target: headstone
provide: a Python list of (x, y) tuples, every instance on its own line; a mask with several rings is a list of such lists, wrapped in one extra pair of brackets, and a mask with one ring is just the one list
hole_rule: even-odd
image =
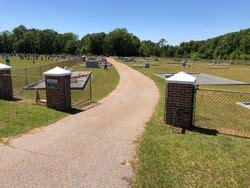
[(90, 60), (86, 61), (86, 68), (99, 68), (99, 61), (95, 60)]
[(9, 58), (6, 58), (5, 61), (6, 65), (10, 66), (10, 62), (11, 63)]

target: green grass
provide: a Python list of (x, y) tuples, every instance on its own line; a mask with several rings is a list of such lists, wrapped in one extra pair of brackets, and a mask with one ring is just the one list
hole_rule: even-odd
[[(179, 65), (171, 65), (164, 63), (165, 59), (163, 59), (159, 62), (150, 62), (159, 66), (153, 66), (149, 69), (141, 68), (134, 68), (153, 79), (160, 91), (160, 100), (151, 119), (147, 124), (145, 132), (140, 141), (137, 152), (139, 160), (135, 162), (135, 167), (136, 175), (133, 187), (250, 187), (250, 173), (249, 169), (250, 163), (250, 140), (236, 137), (219, 134), (216, 136), (211, 136), (194, 132), (187, 131), (186, 134), (182, 134), (174, 133), (170, 127), (163, 122), (165, 98), (165, 81), (153, 75), (152, 73), (159, 72), (177, 72), (181, 70), (188, 72), (200, 72), (222, 76), (241, 81), (250, 81), (249, 74), (249, 67), (245, 66), (230, 66), (230, 69), (221, 70), (217, 69), (212, 69), (208, 66), (203, 66), (203, 64), (195, 65), (189, 68), (183, 68)], [(238, 87), (231, 88), (227, 86), (222, 89), (245, 90), (250, 88)], [(221, 87), (216, 88), (221, 89)]]
[[(27, 80), (28, 84), (31, 84), (41, 80), (41, 74), (51, 68), (50, 67), (49, 64), (55, 64), (57, 61), (45, 61), (38, 60), (34, 65), (31, 60), (21, 60), (16, 57), (11, 58), (12, 74), (13, 75), (12, 80), (14, 89), (18, 91), (26, 86), (27, 86), (25, 75), (24, 68), (27, 68), (27, 73), (28, 77)], [(84, 68), (81, 64), (76, 66), (74, 66), (74, 70), (79, 71), (92, 71), (92, 90), (93, 96), (92, 100), (97, 101), (106, 95), (115, 88), (119, 81), (119, 76), (115, 68), (111, 66), (108, 70), (109, 71), (105, 71), (101, 68), (93, 69)], [(76, 91), (72, 91), (72, 103), (74, 104), (83, 101), (87, 100), (90, 96), (89, 95), (89, 83), (85, 89), (85, 90)], [(27, 90), (21, 90), (23, 91), (14, 97), (31, 100), (34, 100), (35, 96), (35, 91)], [(45, 98), (45, 91), (40, 91), (41, 98)], [(40, 71), (39, 66), (44, 65)]]
[[(83, 65), (76, 65), (78, 66), (74, 66), (74, 70), (77, 71), (92, 71), (92, 101), (96, 101), (95, 102), (99, 100), (110, 93), (111, 91), (115, 89), (116, 86), (119, 82), (119, 76), (115, 68), (112, 66), (106, 71), (105, 71), (101, 68), (91, 68), (93, 69), (88, 68), (84, 68)], [(74, 104), (89, 99), (89, 83), (86, 88), (83, 90), (72, 91), (71, 93), (72, 103)], [(19, 97), (27, 99), (34, 99), (35, 95), (35, 91), (26, 90), (18, 95), (17, 97)], [(42, 91), (40, 92), (41, 98), (45, 98), (45, 92)]]
[[(10, 65), (12, 68), (12, 76), (13, 88), (15, 89), (19, 89), (24, 87), (28, 85), (26, 84), (30, 84), (40, 80), (42, 76), (42, 73), (48, 70), (54, 66), (55, 66), (56, 63), (60, 63), (58, 61), (46, 60), (40, 60), (40, 59), (35, 61), (37, 63), (33, 64), (32, 62), (34, 62), (31, 60), (21, 60), (17, 57), (15, 56), (11, 58), (10, 59), (11, 63)], [(0, 63), (5, 63), (5, 60), (1, 58), (0, 59)], [(25, 78), (25, 75), (29, 76), (27, 77), (29, 78)]]
[[(238, 105), (237, 102), (243, 102), (250, 101), (250, 94), (236, 94), (214, 92), (202, 91), (198, 91), (196, 96), (196, 119), (196, 125), (212, 129), (216, 129), (223, 133), (250, 137), (250, 111)], [(189, 68), (184, 68), (179, 64), (171, 64), (171, 60), (165, 59), (160, 59), (160, 61), (150, 61), (151, 65), (154, 65), (150, 69), (140, 68), (135, 68), (150, 76), (154, 79), (156, 76), (153, 75), (153, 73), (174, 73), (182, 71), (193, 73), (205, 73), (225, 77), (231, 79), (242, 81), (250, 83), (250, 66), (238, 65), (216, 65), (216, 67), (227, 67), (227, 69), (214, 69), (214, 65), (207, 63), (198, 62), (189, 64)], [(229, 85), (221, 86), (204, 86), (202, 85), (198, 88), (217, 90), (233, 91), (250, 92), (250, 85), (227, 86)], [(140, 61), (135, 64), (143, 63)]]
[[(34, 61), (36, 62), (34, 65), (32, 60), (21, 60), (17, 57), (15, 56), (11, 58), (10, 59), (11, 63), (10, 65), (14, 70), (16, 69), (20, 69), (33, 67), (37, 67), (43, 65), (52, 64), (50, 63), (54, 63), (57, 61), (47, 60), (49, 61), (45, 60), (41, 61), (43, 60), (39, 60), (41, 59)], [(5, 59), (0, 58), (0, 63), (1, 63), (5, 64)]]
[(223, 92), (207, 90), (198, 90), (196, 94), (195, 117), (195, 124), (200, 127), (215, 129), (222, 133), (240, 136), (245, 137), (250, 137), (250, 110), (239, 105), (238, 102), (245, 102), (250, 101), (250, 93), (248, 94), (239, 93)]
[[(45, 126), (60, 119), (69, 113), (57, 111), (52, 109), (49, 109), (45, 106), (34, 105), (30, 104), (26, 104), (18, 102), (13, 102), (0, 100), (0, 140), (4, 137), (12, 137), (21, 134), (38, 127)], [(76, 70), (92, 71), (92, 85), (93, 97), (92, 102), (95, 102), (106, 96), (116, 87), (119, 82), (119, 75), (114, 67), (110, 67), (108, 71), (104, 71), (103, 69), (87, 69), (82, 66), (83, 65), (79, 65), (73, 68)], [(89, 97), (89, 86), (87, 86), (86, 90), (82, 91), (72, 91), (72, 103), (76, 103), (84, 100)], [(34, 91), (25, 91), (16, 97), (21, 97), (27, 99), (34, 99)], [(40, 97), (45, 97), (43, 91)]]
[(42, 79), (42, 73), (56, 66), (64, 67), (66, 63), (67, 64), (71, 64), (76, 62), (78, 61), (72, 60), (67, 60), (59, 62), (60, 61), (44, 60), (36, 60), (35, 64), (32, 63), (32, 60), (20, 60), (20, 59), (16, 57), (12, 57), (11, 60), (12, 71), (12, 76), (13, 88), (15, 89), (19, 89), (38, 81)]
[(33, 105), (15, 102), (6, 101), (0, 100), (0, 138), (5, 137), (15, 136), (19, 134), (23, 133), (35, 128), (39, 127), (43, 125), (47, 125), (65, 116), (67, 113), (54, 110), (43, 106)]
[[(102, 98), (106, 96), (112, 91), (113, 91), (119, 82), (119, 75), (115, 68), (112, 66), (106, 71), (105, 71), (101, 68), (85, 68), (81, 65), (77, 65), (79, 66), (74, 67), (74, 70), (81, 71), (92, 71), (92, 92), (93, 96), (92, 101), (94, 101), (96, 102)], [(80, 91), (76, 91), (71, 94), (73, 94), (72, 97), (74, 103), (82, 100), (82, 96), (86, 98), (89, 94), (89, 84), (84, 92)]]

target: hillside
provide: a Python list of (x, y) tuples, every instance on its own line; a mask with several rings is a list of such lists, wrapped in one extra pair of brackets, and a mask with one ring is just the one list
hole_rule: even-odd
[[(250, 29), (246, 29), (238, 32), (234, 32), (230, 33), (210, 39), (201, 41), (196, 41), (184, 42), (179, 45), (181, 46), (175, 47), (176, 49), (174, 56), (177, 57), (204, 58), (202, 59), (241, 59), (245, 60), (246, 59), (250, 59)], [(170, 47), (168, 45), (167, 49), (172, 47)]]

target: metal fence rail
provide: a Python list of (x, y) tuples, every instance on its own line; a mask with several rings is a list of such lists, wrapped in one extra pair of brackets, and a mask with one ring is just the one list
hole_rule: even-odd
[(61, 61), (53, 63), (43, 65), (39, 66), (32, 67), (28, 68), (14, 69), (12, 69), (12, 75), (27, 76), (38, 76), (42, 77), (42, 73), (57, 66), (61, 67), (62, 68), (67, 67), (71, 67), (78, 64), (79, 62), (79, 60), (75, 59), (77, 60), (69, 60)]
[[(6, 76), (7, 77), (11, 76), (12, 80), (13, 92), (15, 98), (17, 99), (21, 99), (26, 102), (30, 103), (34, 103), (36, 94), (35, 91), (33, 91), (25, 89), (25, 88), (31, 84), (33, 84), (43, 79), (43, 72), (44, 72), (57, 66), (64, 68), (65, 67), (72, 67), (79, 64), (81, 62), (77, 59), (73, 59), (75, 60), (70, 60), (62, 61), (50, 64), (45, 64), (45, 65), (28, 68), (18, 69), (14, 69), (11, 71), (11, 75), (2, 75), (2, 77)], [(71, 92), (72, 100), (72, 105), (74, 105), (81, 106), (83, 102), (90, 101), (91, 99), (91, 83), (89, 82), (84, 90), (80, 90), (74, 91)], [(41, 99), (45, 99), (46, 97), (45, 91), (40, 91), (39, 93)], [(0, 87), (0, 91), (1, 93), (1, 89)]]
[(195, 108), (195, 112), (194, 125), (198, 127), (211, 129), (215, 129), (221, 133), (245, 137), (250, 137), (250, 108), (243, 104), (242, 102), (250, 102), (250, 93), (246, 92), (236, 92), (215, 90), (201, 89), (197, 89), (196, 91)]
[(65, 67), (71, 67), (78, 64), (79, 62), (79, 60), (67, 60), (58, 62), (55, 63), (47, 64), (39, 66), (27, 68), (19, 69), (13, 69), (11, 72), (12, 76), (12, 80), (14, 91), (14, 93), (16, 93), (15, 90), (19, 90), (18, 91), (35, 82), (36, 82), (43, 78), (42, 77), (43, 72), (44, 72), (57, 66), (64, 68)]

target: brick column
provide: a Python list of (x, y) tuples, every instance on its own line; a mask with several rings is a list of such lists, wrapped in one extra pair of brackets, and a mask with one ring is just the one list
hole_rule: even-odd
[(10, 100), (13, 99), (13, 91), (12, 82), (11, 71), (11, 67), (7, 65), (3, 64), (0, 64), (0, 99)]
[(187, 129), (191, 128), (192, 124), (193, 113), (194, 89), (194, 84), (196, 80), (196, 78), (183, 72), (181, 72), (167, 79), (166, 99), (165, 116), (165, 120), (167, 124), (185, 129)]
[(47, 107), (62, 111), (67, 110), (71, 108), (71, 99), (70, 84), (71, 72), (67, 70), (57, 67), (55, 68), (50, 70), (42, 74), (45, 76), (46, 91), (46, 95)]

